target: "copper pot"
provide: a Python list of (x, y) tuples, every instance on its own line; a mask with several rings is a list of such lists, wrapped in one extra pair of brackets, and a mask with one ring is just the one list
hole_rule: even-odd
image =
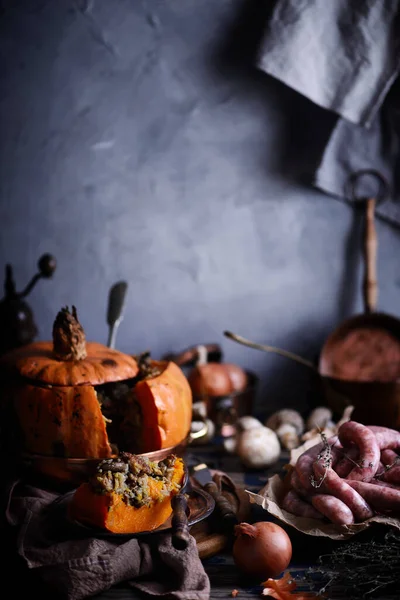
[(320, 354), (318, 365), (285, 350), (252, 342), (230, 332), (224, 332), (227, 337), (247, 346), (287, 357), (308, 367), (317, 375), (324, 403), (340, 416), (346, 407), (353, 406), (352, 418), (360, 422), (400, 429), (400, 319), (376, 310), (378, 293), (376, 270), (377, 244), (374, 219), (375, 203), (382, 198), (387, 184), (376, 170), (358, 171), (351, 179), (353, 198), (357, 200), (354, 193), (354, 188), (360, 177), (371, 175), (379, 181), (381, 188), (376, 198), (363, 199), (366, 204), (365, 235), (364, 239), (365, 269), (363, 289), (365, 312), (347, 319), (334, 330), (326, 340)]

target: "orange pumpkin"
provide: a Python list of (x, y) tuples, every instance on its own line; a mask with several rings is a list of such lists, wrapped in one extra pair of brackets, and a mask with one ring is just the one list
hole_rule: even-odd
[[(185, 473), (183, 460), (172, 455), (156, 464), (145, 459), (139, 460), (134, 456), (125, 453), (119, 458), (99, 463), (96, 472), (89, 481), (81, 484), (74, 493), (68, 508), (69, 517), (81, 523), (115, 533), (136, 533), (155, 529), (165, 522), (172, 513), (171, 499), (182, 488)], [(165, 476), (159, 477), (160, 467), (164, 468)]]
[(188, 379), (193, 395), (196, 400), (206, 400), (211, 397), (216, 397), (227, 396), (237, 392), (241, 392), (246, 389), (248, 382), (248, 377), (246, 371), (238, 365), (232, 363), (222, 362), (208, 362), (208, 354), (206, 345), (197, 347), (198, 358), (196, 364), (188, 375)]
[(147, 353), (138, 359), (98, 343), (87, 341), (74, 306), (71, 313), (66, 307), (58, 313), (53, 326), (53, 341), (35, 342), (12, 351), (1, 357), (0, 364), (6, 384), (3, 394), (15, 415), (22, 434), (22, 447), (27, 453), (70, 458), (107, 458), (121, 450), (138, 453), (172, 447), (182, 442), (188, 435), (191, 423), (192, 395), (186, 377), (176, 364), (165, 361), (152, 361)]

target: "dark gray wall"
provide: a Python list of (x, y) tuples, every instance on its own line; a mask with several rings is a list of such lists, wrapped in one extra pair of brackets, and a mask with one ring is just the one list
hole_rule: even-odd
[[(109, 287), (120, 278), (130, 282), (125, 316), (116, 344), (124, 351), (137, 352), (150, 348), (155, 357), (201, 342), (221, 342), (227, 360), (237, 361), (262, 377), (258, 398), (259, 407), (265, 411), (284, 404), (303, 406), (309, 399), (310, 372), (285, 359), (237, 346), (221, 335), (228, 328), (255, 340), (277, 345), (314, 360), (327, 333), (345, 316), (361, 310), (361, 213), (300, 183), (308, 162), (310, 137), (324, 131), (325, 121), (321, 110), (254, 68), (254, 52), (270, 4), (248, 0), (153, 0), (21, 1), (3, 2), (1, 21), (1, 217), (0, 265), (12, 262), (18, 286), (22, 288), (35, 270), (39, 255), (51, 251), (59, 261), (53, 281), (41, 281), (29, 299), (35, 312), (42, 339), (49, 338), (54, 317), (61, 306), (75, 304), (89, 339), (106, 342), (105, 312)], [(378, 221), (380, 309), (399, 314), (400, 232)]]

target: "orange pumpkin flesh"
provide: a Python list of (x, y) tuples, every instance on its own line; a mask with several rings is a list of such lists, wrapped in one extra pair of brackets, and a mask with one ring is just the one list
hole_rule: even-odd
[[(186, 438), (190, 430), (192, 403), (192, 394), (185, 375), (174, 363), (152, 361), (147, 356), (147, 369), (143, 372), (134, 357), (93, 342), (87, 342), (74, 308), (72, 314), (65, 308), (58, 314), (53, 329), (53, 342), (37, 342), (12, 351), (1, 358), (0, 365), (7, 376), (7, 389), (3, 394), (15, 411), (23, 437), (23, 449), (28, 453), (69, 458), (107, 458), (122, 450), (139, 453), (171, 447), (179, 444)], [(115, 392), (123, 389), (123, 396), (116, 396), (110, 401), (107, 395), (110, 386)]]
[(172, 513), (171, 499), (178, 492), (184, 481), (184, 465), (182, 459), (177, 458), (174, 465), (174, 469), (171, 480), (171, 484), (179, 484), (166, 495), (161, 494), (162, 481), (150, 478), (148, 482), (150, 501), (149, 505), (137, 507), (127, 504), (121, 494), (114, 491), (107, 493), (96, 493), (91, 484), (87, 482), (80, 485), (75, 492), (68, 508), (70, 518), (83, 524), (107, 530), (114, 533), (136, 533), (155, 529), (164, 523)]
[(146, 435), (143, 439), (142, 452), (148, 452), (154, 449), (172, 447), (182, 442), (182, 432), (189, 433), (192, 416), (192, 396), (189, 384), (179, 367), (174, 362), (152, 361), (153, 365), (161, 370), (160, 374), (154, 377), (145, 378), (137, 383), (134, 389), (135, 397), (141, 408), (143, 417), (143, 421), (146, 425)]

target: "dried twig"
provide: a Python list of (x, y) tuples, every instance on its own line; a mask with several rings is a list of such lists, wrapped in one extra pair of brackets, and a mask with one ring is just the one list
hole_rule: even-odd
[(375, 474), (375, 478), (377, 478), (381, 477), (386, 473), (392, 469), (394, 467), (399, 465), (400, 461), (400, 456), (394, 460), (394, 462), (388, 465), (384, 465), (384, 471)]
[(301, 579), (303, 584), (322, 595), (327, 594), (330, 600), (342, 599), (344, 597), (348, 597), (354, 600), (381, 598), (397, 600), (400, 596), (400, 533), (391, 529), (381, 541), (353, 542), (346, 546), (341, 546), (330, 554), (320, 556), (317, 565), (308, 569)]

